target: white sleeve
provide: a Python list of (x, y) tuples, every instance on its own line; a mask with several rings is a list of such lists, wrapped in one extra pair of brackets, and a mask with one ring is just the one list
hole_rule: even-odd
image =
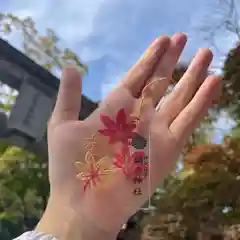
[(35, 231), (28, 231), (30, 232), (26, 232), (20, 236), (12, 240), (56, 240), (58, 239), (52, 236), (48, 235), (47, 235), (43, 233), (39, 233)]

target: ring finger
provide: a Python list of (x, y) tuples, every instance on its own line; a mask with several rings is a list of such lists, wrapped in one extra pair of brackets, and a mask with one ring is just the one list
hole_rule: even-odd
[(188, 69), (185, 73), (182, 78), (177, 84), (173, 90), (166, 99), (163, 103), (161, 107), (160, 113), (166, 121), (169, 126), (172, 122), (191, 100), (207, 75), (207, 71), (212, 59), (212, 52), (207, 49), (200, 49), (193, 60)]

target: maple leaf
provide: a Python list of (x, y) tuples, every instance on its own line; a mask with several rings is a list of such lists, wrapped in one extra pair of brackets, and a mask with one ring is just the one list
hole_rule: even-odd
[(136, 127), (136, 122), (132, 120), (128, 121), (126, 113), (124, 108), (123, 110), (123, 108), (118, 111), (116, 116), (116, 120), (111, 119), (110, 117), (103, 114), (100, 115), (101, 122), (104, 124), (105, 128), (98, 131), (101, 135), (109, 137), (109, 144), (112, 144), (117, 142), (121, 142), (127, 145), (132, 138), (134, 134), (134, 131)]
[(80, 178), (83, 182), (83, 190), (84, 192), (89, 188), (96, 185), (104, 180), (104, 177), (108, 175), (113, 172), (114, 172), (115, 168), (112, 164), (112, 159), (107, 156), (104, 157), (97, 161), (94, 156), (89, 152), (87, 152), (85, 156), (85, 161), (83, 162), (76, 162), (77, 167), (80, 172), (77, 176), (77, 178)]

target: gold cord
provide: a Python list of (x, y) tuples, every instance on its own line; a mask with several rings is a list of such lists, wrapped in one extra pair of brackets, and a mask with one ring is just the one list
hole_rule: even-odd
[(160, 81), (166, 79), (166, 77), (162, 77), (164, 78), (157, 79), (148, 83), (149, 84), (145, 84), (147, 85), (143, 88), (140, 100), (139, 109), (137, 112), (138, 112), (137, 117), (139, 119), (140, 119), (143, 109), (144, 101), (146, 97), (145, 93), (151, 86)]

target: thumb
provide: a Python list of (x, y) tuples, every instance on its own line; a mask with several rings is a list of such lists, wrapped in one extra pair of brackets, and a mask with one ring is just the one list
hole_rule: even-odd
[(55, 124), (61, 123), (61, 122), (65, 121), (74, 120), (78, 120), (81, 104), (82, 83), (82, 79), (80, 74), (75, 67), (67, 67), (63, 72), (61, 79), (57, 98), (51, 121)]

